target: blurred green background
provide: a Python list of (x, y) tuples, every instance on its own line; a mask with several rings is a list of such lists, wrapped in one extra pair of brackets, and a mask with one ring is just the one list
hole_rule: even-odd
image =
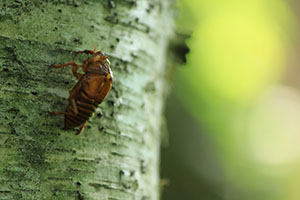
[(186, 41), (190, 51), (187, 55), (187, 62), (182, 66), (176, 66), (173, 88), (166, 105), (167, 124), (169, 133), (169, 146), (162, 149), (162, 178), (166, 179), (168, 183), (163, 189), (163, 200), (172, 200), (300, 200), (300, 62), (299, 23), (300, 3), (296, 1), (276, 0), (178, 0), (178, 6), (180, 14), (176, 23), (178, 33), (190, 36)]

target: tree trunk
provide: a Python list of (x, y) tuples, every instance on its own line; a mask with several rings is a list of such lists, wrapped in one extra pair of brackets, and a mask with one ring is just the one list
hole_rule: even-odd
[[(106, 1), (86, 0), (34, 0), (0, 0), (0, 157), (0, 199), (67, 199), (123, 200), (128, 199), (155, 200), (159, 198), (159, 167), (160, 131), (165, 83), (164, 76), (166, 51), (172, 23), (168, 1), (138, 0), (110, 0)], [(78, 63), (89, 56), (76, 54), (77, 50), (94, 49), (94, 45), (110, 57), (114, 79), (112, 91), (96, 111), (95, 115), (90, 119), (86, 129), (79, 136), (75, 136), (76, 130), (63, 130), (63, 116), (50, 116), (48, 111), (64, 111), (67, 104), (68, 91), (77, 83), (69, 67), (57, 69), (49, 67), (53, 64), (60, 64), (74, 60)]]

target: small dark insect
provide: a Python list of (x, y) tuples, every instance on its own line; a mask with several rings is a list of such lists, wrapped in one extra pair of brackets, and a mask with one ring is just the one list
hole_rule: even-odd
[[(84, 60), (82, 65), (79, 65), (74, 62), (70, 62), (60, 65), (52, 66), (55, 68), (60, 68), (72, 65), (72, 70), (73, 74), (78, 80), (77, 84), (75, 85), (69, 93), (70, 94), (68, 99), (69, 103), (65, 111), (66, 112), (50, 112), (50, 114), (57, 115), (64, 114), (64, 129), (68, 129), (76, 127), (81, 126), (77, 134), (77, 135), (81, 133), (86, 125), (88, 120), (92, 115), (99, 104), (102, 102), (109, 92), (112, 86), (112, 80), (113, 76), (110, 67), (110, 62), (107, 55), (106, 57), (101, 51), (97, 51), (95, 50), (90, 50), (80, 51), (77, 53), (84, 53), (93, 55), (89, 59)], [(78, 67), (82, 67), (84, 74), (77, 73)]]

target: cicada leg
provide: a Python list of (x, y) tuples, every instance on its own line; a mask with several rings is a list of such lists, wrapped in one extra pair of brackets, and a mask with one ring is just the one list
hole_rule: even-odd
[(48, 112), (49, 114), (54, 115), (70, 115), (74, 116), (74, 114), (70, 112), (62, 112), (56, 111), (54, 112)]
[(71, 104), (73, 109), (73, 112), (61, 112), (57, 111), (53, 112), (48, 112), (49, 114), (54, 115), (67, 115), (76, 116), (78, 113), (78, 109), (76, 104), (75, 99), (72, 98), (71, 100)]
[(87, 121), (83, 124), (82, 124), (79, 130), (76, 134), (77, 135), (79, 135), (84, 129), (87, 123)]
[(77, 64), (74, 62), (69, 62), (61, 65), (54, 65), (51, 67), (57, 68), (61, 68), (63, 67), (70, 66), (71, 64), (72, 68), (72, 72), (74, 76), (78, 79), (80, 79), (83, 74), (81, 74), (77, 72), (79, 67), (81, 66)]
[(77, 51), (77, 53), (81, 53), (90, 54), (92, 55), (95, 54), (95, 50), (86, 50), (82, 51)]

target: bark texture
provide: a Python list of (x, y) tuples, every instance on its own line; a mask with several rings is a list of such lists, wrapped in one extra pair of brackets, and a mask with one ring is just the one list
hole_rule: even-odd
[[(167, 1), (151, 0), (31, 0), (0, 0), (0, 199), (35, 199), (124, 200), (128, 199), (157, 200), (159, 196), (159, 164), (160, 132), (165, 82), (164, 78), (166, 50), (172, 22)], [(109, 55), (114, 75), (114, 81), (112, 90), (106, 99), (100, 106), (82, 134), (75, 137), (76, 130), (63, 130), (63, 116), (50, 116), (47, 111), (63, 111), (67, 104), (68, 92), (77, 81), (72, 75), (70, 68), (54, 69), (49, 66), (74, 60), (78, 62), (88, 56), (75, 54), (77, 50), (93, 49), (94, 45)]]

